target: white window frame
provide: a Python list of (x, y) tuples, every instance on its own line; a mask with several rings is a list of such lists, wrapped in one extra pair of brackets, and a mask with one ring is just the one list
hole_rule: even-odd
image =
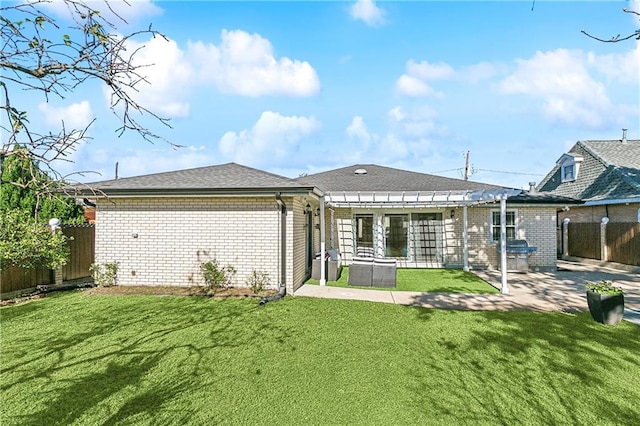
[[(494, 238), (494, 228), (500, 228), (499, 224), (496, 225), (493, 220), (494, 217), (494, 213), (498, 213), (498, 219), (500, 214), (500, 209), (492, 209), (489, 214), (489, 238), (492, 243), (500, 243), (500, 238)], [(514, 214), (514, 225), (505, 225), (509, 228), (514, 228), (514, 239), (518, 239), (519, 220), (518, 213), (518, 209), (506, 209), (507, 216), (510, 212)], [(507, 237), (508, 241), (510, 239)]]
[[(562, 183), (575, 181), (577, 179), (581, 162), (583, 161), (583, 157), (577, 155), (563, 154), (563, 156), (555, 163), (559, 166), (561, 174), (561, 181)], [(571, 174), (564, 173), (567, 168), (571, 168), (572, 172)]]

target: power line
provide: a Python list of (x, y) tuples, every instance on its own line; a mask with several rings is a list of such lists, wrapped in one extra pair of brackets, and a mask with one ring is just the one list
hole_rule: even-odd
[(462, 168), (453, 168), (455, 169), (451, 169), (445, 170), (429, 172), (432, 174), (442, 173), (446, 172), (455, 171), (460, 171), (464, 169)]
[(544, 174), (540, 174), (524, 173), (520, 172), (502, 171), (483, 169), (476, 169), (474, 170), (489, 172), (495, 173), (512, 174), (517, 175), (536, 176), (545, 176)]

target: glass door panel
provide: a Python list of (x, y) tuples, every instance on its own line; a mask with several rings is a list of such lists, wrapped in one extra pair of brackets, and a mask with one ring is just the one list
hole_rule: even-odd
[(408, 228), (408, 215), (385, 215), (384, 219), (385, 229), (385, 256), (397, 258), (407, 258)]

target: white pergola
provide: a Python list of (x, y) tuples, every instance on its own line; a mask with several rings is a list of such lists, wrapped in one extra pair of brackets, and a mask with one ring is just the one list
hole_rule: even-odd
[[(469, 271), (468, 226), (468, 207), (482, 204), (500, 202), (501, 226), (500, 230), (501, 294), (508, 294), (506, 243), (506, 202), (509, 197), (520, 194), (523, 190), (509, 189), (490, 190), (438, 191), (422, 191), (382, 192), (378, 191), (360, 192), (344, 192), (326, 193), (320, 200), (320, 252), (325, 254), (326, 248), (325, 205), (332, 207), (379, 209), (386, 208), (412, 208), (435, 207), (440, 208), (463, 206), (463, 271)], [(325, 266), (325, 256), (321, 256), (320, 279), (320, 286), (326, 285)]]

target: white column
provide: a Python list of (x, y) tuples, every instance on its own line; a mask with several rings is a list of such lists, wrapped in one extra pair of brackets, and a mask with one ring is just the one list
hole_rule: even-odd
[(379, 213), (375, 215), (375, 225), (376, 229), (375, 236), (375, 242), (374, 255), (377, 257), (385, 257), (384, 242), (384, 221), (383, 214)]
[(325, 231), (326, 233), (325, 218), (325, 200), (324, 196), (320, 198), (320, 213), (319, 217), (320, 223), (320, 251), (321, 255), (320, 272), (320, 280), (319, 284), (322, 286), (326, 286), (326, 276), (325, 272), (326, 262), (325, 254), (326, 250), (326, 238)]
[(601, 260), (604, 261), (608, 261), (608, 256), (606, 240), (606, 228), (609, 221), (609, 217), (604, 217), (601, 219), (600, 228), (600, 237), (601, 235), (600, 242)]
[(506, 244), (506, 202), (507, 196), (503, 194), (500, 198), (500, 224), (501, 266), (501, 294), (509, 294), (509, 291), (507, 279), (507, 267)]
[(468, 272), (469, 270), (469, 258), (468, 235), (468, 206), (465, 204), (463, 207), (463, 263), (464, 261), (463, 271)]
[(562, 227), (563, 254), (563, 258), (565, 258), (569, 256), (569, 228), (570, 218), (564, 218), (562, 221), (563, 226)]
[(334, 226), (334, 210), (335, 209), (331, 208), (329, 209), (330, 213), (330, 249), (334, 249), (335, 248), (335, 244), (334, 231), (335, 233)]

